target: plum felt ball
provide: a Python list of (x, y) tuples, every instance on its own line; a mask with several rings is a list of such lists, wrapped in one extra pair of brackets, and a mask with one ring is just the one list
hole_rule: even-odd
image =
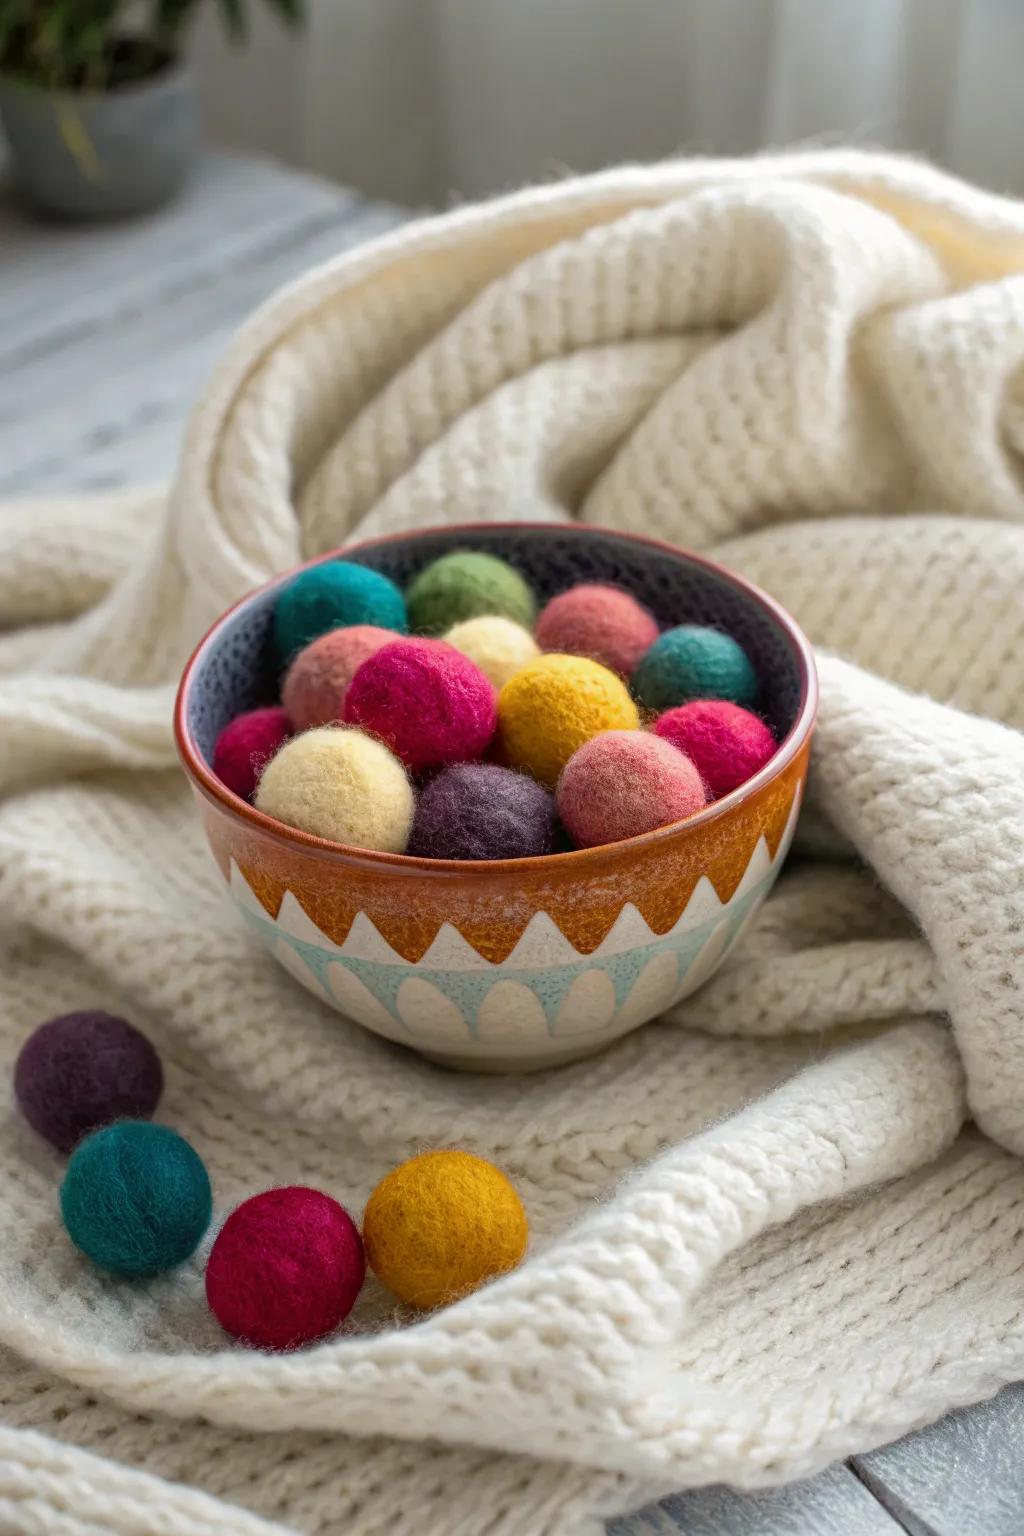
[(496, 730), (496, 696), (492, 684), (468, 657), (441, 641), (422, 639), (398, 639), (379, 650), (359, 667), (347, 690), (344, 705), (345, 722), (360, 727), (381, 740), (415, 773), (446, 763), (479, 758), (487, 748)]
[(308, 644), (331, 629), (367, 624), (405, 634), (408, 627), (405, 601), (398, 587), (383, 574), (352, 562), (333, 560), (309, 568), (298, 575), (280, 594), (276, 603), (273, 622), (274, 641), (279, 661), (285, 666)]
[(440, 558), (425, 568), (414, 580), (407, 592), (410, 627), (418, 633), (440, 635), (461, 621), (485, 615), (501, 615), (531, 629), (536, 613), (536, 604), (531, 590), (521, 575), (507, 562), (483, 552), (458, 551)]
[(528, 630), (513, 620), (495, 615), (487, 615), (466, 620), (452, 627), (443, 637), (445, 641), (470, 658), (498, 690), (520, 669), (539, 654), (539, 648)]
[(658, 637), (658, 626), (652, 615), (631, 595), (611, 586), (599, 584), (580, 584), (552, 598), (541, 612), (536, 628), (537, 643), (543, 651), (587, 656), (625, 677), (630, 676), (641, 658)]
[(235, 718), (220, 732), (214, 748), (213, 769), (217, 777), (237, 795), (246, 800), (252, 799), (261, 771), (292, 733), (292, 725), (286, 710), (277, 705), (255, 709)]
[(206, 1292), (209, 1306), (226, 1332), (247, 1343), (270, 1350), (286, 1350), (307, 1344), (334, 1331), (347, 1316), (357, 1298), (365, 1276), (365, 1258), (359, 1231), (342, 1205), (324, 1193), (305, 1187), (275, 1188), (248, 1198), (229, 1215), (211, 1249), (206, 1271)]
[(555, 654), (542, 656), (518, 672), (500, 691), (498, 706), (502, 748), (509, 765), (527, 772), (551, 788), (569, 759), (582, 744), (604, 729), (635, 729), (639, 723), (636, 707), (620, 677), (594, 661), (573, 656)]
[(303, 649), (289, 667), (282, 686), (282, 703), (296, 730), (301, 731), (341, 721), (344, 694), (358, 667), (384, 645), (396, 639), (395, 632), (374, 625), (364, 624), (328, 631)]
[(161, 1062), (149, 1039), (129, 1022), (101, 1010), (76, 1012), (55, 1017), (37, 1027), (22, 1046), (14, 1068), (15, 1098), (31, 1127), (60, 1151), (69, 1154), (83, 1137), (109, 1122), (123, 1118), (148, 1119), (156, 1109), (164, 1086)]
[(649, 709), (660, 711), (671, 708), (695, 698), (720, 698), (748, 707), (755, 703), (758, 691), (757, 677), (746, 653), (732, 637), (720, 631), (700, 626), (683, 625), (664, 632), (642, 657), (632, 676), (632, 686), (638, 698)]
[(592, 847), (637, 836), (682, 819), (701, 809), (706, 802), (705, 789), (695, 765), (683, 754), (662, 738), (642, 731), (608, 731), (590, 739), (571, 758), (561, 776), (557, 790), (558, 809), (568, 832), (579, 847)]
[(554, 853), (559, 825), (553, 796), (533, 779), (496, 764), (467, 763), (447, 766), (420, 791), (407, 853), (424, 858), (471, 860), (513, 859)]
[(341, 727), (321, 727), (304, 733), (287, 742), (262, 775), (255, 798), (256, 808), (273, 818), (328, 841), (384, 852), (399, 853), (405, 850), (414, 810), (414, 793), (402, 765), (384, 745), (360, 731)]
[(425, 1309), (441, 1306), (468, 1294), (488, 1279), (511, 1270), (522, 1260), (528, 1241), (527, 1217), (515, 1188), (500, 1170), (482, 1158), (457, 1150), (428, 1151), (396, 1167), (373, 1191), (364, 1213), (363, 1235), (368, 1263), (382, 1283), (406, 1304)]
[(762, 719), (744, 708), (725, 700), (695, 700), (660, 715), (653, 727), (655, 734), (685, 753), (693, 761), (712, 796), (722, 797), (757, 773), (774, 755), (776, 742), (772, 731)]
[(78, 1145), (69, 1162), (60, 1193), (63, 1220), (73, 1243), (99, 1267), (122, 1275), (140, 1277), (155, 1275), (182, 1263), (195, 1251), (209, 1224), (211, 1213), (211, 1188), (206, 1170), (196, 1151), (174, 1130), (145, 1121), (119, 1121), (93, 1133)]

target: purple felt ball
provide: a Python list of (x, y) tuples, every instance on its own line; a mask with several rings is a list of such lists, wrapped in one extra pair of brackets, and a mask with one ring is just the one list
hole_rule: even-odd
[(36, 1027), (21, 1049), (14, 1068), (15, 1097), (25, 1117), (34, 1130), (62, 1152), (69, 1153), (86, 1134), (117, 1119), (148, 1119), (154, 1112), (164, 1087), (160, 1059), (150, 1041), (129, 1022), (99, 1010), (76, 1012), (56, 1017)]
[(419, 796), (407, 854), (428, 858), (472, 860), (511, 859), (549, 854), (556, 850), (559, 829), (554, 797), (534, 779), (493, 763), (463, 763), (446, 767), (423, 788)]

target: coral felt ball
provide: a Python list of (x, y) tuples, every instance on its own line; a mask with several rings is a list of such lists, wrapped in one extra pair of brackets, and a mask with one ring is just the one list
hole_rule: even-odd
[(123, 1275), (140, 1277), (155, 1275), (185, 1261), (194, 1252), (210, 1223), (211, 1193), (207, 1171), (195, 1150), (172, 1129), (145, 1121), (119, 1121), (93, 1133), (80, 1143), (70, 1159), (60, 1193), (62, 1216), (71, 1239), (97, 1266)]
[(542, 783), (552, 787), (569, 758), (588, 738), (608, 729), (634, 729), (640, 724), (636, 707), (619, 676), (594, 661), (569, 655), (543, 655), (520, 671), (502, 688), (498, 703), (502, 748), (509, 764), (532, 774)]
[(426, 858), (473, 860), (512, 859), (554, 853), (559, 825), (553, 796), (533, 779), (496, 764), (467, 763), (447, 766), (420, 791), (407, 853)]
[(756, 715), (726, 700), (695, 700), (660, 715), (653, 727), (654, 732), (690, 757), (712, 795), (719, 798), (746, 781), (770, 760), (776, 749), (776, 742), (770, 727)]
[(732, 637), (720, 631), (700, 626), (683, 625), (664, 632), (642, 657), (632, 676), (632, 686), (638, 698), (649, 709), (661, 711), (695, 698), (721, 698), (749, 707), (756, 701), (758, 690), (757, 678), (747, 654)]
[(341, 721), (344, 694), (355, 672), (361, 664), (383, 646), (396, 638), (395, 631), (366, 624), (328, 631), (303, 649), (289, 667), (282, 686), (282, 703), (296, 730), (300, 731)]
[(531, 590), (521, 575), (507, 562), (482, 552), (458, 551), (440, 558), (424, 569), (414, 580), (406, 593), (410, 627), (415, 631), (426, 634), (441, 634), (461, 621), (484, 615), (501, 615), (530, 629), (535, 618), (536, 604)]
[(496, 689), (500, 689), (520, 669), (539, 654), (539, 649), (533, 637), (526, 628), (510, 619), (493, 614), (466, 620), (452, 627), (444, 636), (444, 640), (470, 658), (488, 678)]
[(275, 607), (273, 624), (275, 645), (280, 662), (287, 664), (308, 644), (331, 629), (359, 625), (372, 625), (402, 633), (408, 628), (405, 600), (396, 585), (378, 571), (350, 562), (332, 559), (301, 572), (280, 594)]
[(559, 781), (557, 791), (558, 808), (567, 830), (579, 847), (591, 847), (637, 836), (691, 815), (706, 804), (706, 794), (700, 775), (691, 761), (668, 742), (648, 732), (625, 730), (601, 733), (584, 744), (569, 761)]
[(543, 651), (566, 653), (590, 657), (623, 676), (629, 677), (643, 655), (658, 637), (658, 626), (652, 615), (629, 594), (611, 586), (599, 584), (580, 584), (552, 598), (541, 613), (536, 626), (537, 643)]
[(206, 1270), (207, 1301), (222, 1327), (232, 1336), (259, 1347), (284, 1351), (322, 1338), (339, 1326), (353, 1306), (365, 1277), (365, 1258), (359, 1231), (342, 1205), (324, 1193), (303, 1186), (271, 1189), (247, 1199), (230, 1214), (212, 1247)]
[(414, 811), (414, 793), (402, 765), (384, 745), (356, 729), (329, 725), (306, 732), (288, 741), (263, 773), (254, 799), (257, 809), (282, 822), (324, 839), (367, 849), (396, 853), (404, 852)]
[(384, 1178), (371, 1195), (363, 1217), (363, 1237), (368, 1262), (381, 1282), (404, 1302), (415, 1307), (432, 1308), (454, 1301), (486, 1281), (515, 1267), (525, 1254), (528, 1237), (527, 1217), (515, 1188), (503, 1173), (488, 1161), (459, 1150), (428, 1151), (400, 1165)]
[(344, 704), (344, 719), (379, 738), (415, 773), (444, 763), (478, 759), (488, 747), (496, 727), (496, 695), (491, 683), (470, 659), (444, 642), (421, 639), (398, 639), (380, 649), (359, 668), (348, 687)]
[(15, 1095), (21, 1111), (34, 1130), (62, 1152), (69, 1153), (85, 1135), (117, 1118), (146, 1119), (154, 1112), (164, 1087), (160, 1059), (150, 1041), (130, 1023), (101, 1010), (76, 1012), (56, 1017), (38, 1026), (22, 1046), (13, 1071)]
[(292, 735), (292, 725), (286, 710), (277, 705), (253, 710), (235, 718), (220, 732), (214, 748), (213, 769), (218, 778), (237, 795), (244, 799), (251, 799), (261, 772), (280, 747)]

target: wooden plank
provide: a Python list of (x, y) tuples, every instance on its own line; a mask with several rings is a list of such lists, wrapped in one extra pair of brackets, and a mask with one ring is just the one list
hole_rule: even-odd
[(609, 1522), (607, 1536), (903, 1536), (902, 1528), (845, 1465), (836, 1465), (814, 1479), (756, 1493), (747, 1493), (717, 1485), (672, 1496), (636, 1514)]

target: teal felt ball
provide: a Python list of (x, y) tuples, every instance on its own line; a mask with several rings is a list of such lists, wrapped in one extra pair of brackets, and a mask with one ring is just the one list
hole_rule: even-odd
[(416, 633), (440, 635), (454, 625), (480, 616), (503, 616), (531, 630), (536, 616), (536, 604), (532, 591), (518, 571), (505, 561), (483, 552), (463, 550), (440, 557), (420, 572), (408, 589), (407, 596), (410, 624)]
[(60, 1193), (61, 1213), (73, 1243), (99, 1267), (125, 1276), (140, 1277), (156, 1275), (185, 1261), (196, 1249), (210, 1222), (212, 1206), (210, 1183), (204, 1164), (189, 1143), (171, 1129), (151, 1122), (124, 1120), (98, 1130), (79, 1144), (68, 1163)]
[(370, 625), (404, 634), (409, 629), (405, 601), (397, 586), (381, 573), (351, 562), (331, 560), (303, 571), (282, 591), (276, 602), (273, 625), (275, 646), (280, 662), (286, 664), (313, 640), (333, 629), (358, 625)]
[(684, 625), (665, 631), (647, 650), (631, 676), (633, 690), (640, 702), (649, 709), (661, 711), (694, 699), (723, 699), (748, 708), (756, 702), (758, 687), (756, 673), (746, 653), (732, 637), (718, 630), (698, 626)]

